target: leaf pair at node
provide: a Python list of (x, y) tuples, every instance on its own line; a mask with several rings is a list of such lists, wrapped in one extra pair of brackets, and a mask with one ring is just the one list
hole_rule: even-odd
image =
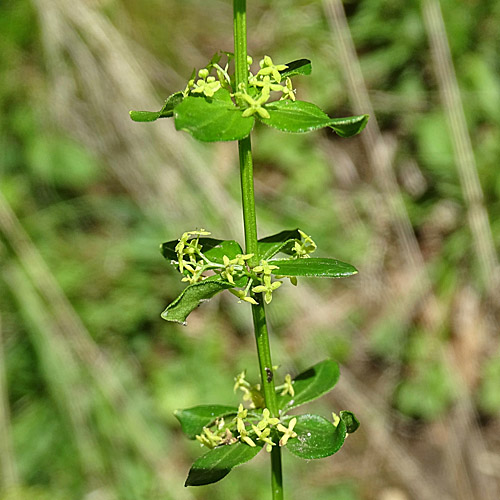
[[(310, 256), (316, 249), (316, 245), (310, 236), (299, 230), (286, 230), (258, 241), (258, 266), (250, 267), (247, 262), (255, 255), (244, 255), (241, 247), (235, 240), (220, 240), (207, 237), (211, 234), (203, 229), (184, 233), (179, 240), (170, 241), (161, 245), (162, 255), (183, 274), (182, 280), (189, 283), (177, 298), (163, 311), (162, 316), (165, 320), (186, 324), (187, 317), (198, 306), (224, 290), (229, 290), (242, 301), (257, 304), (261, 299), (267, 303), (271, 302), (273, 293), (282, 283), (281, 279), (288, 278), (295, 284), (298, 277), (318, 277), (339, 278), (353, 275), (358, 272), (352, 265), (330, 258), (315, 258)], [(278, 253), (286, 254), (289, 258), (273, 259)]]
[[(363, 115), (344, 118), (331, 118), (314, 104), (296, 99), (291, 77), (298, 75), (309, 75), (311, 71), (311, 62), (306, 59), (301, 59), (285, 64), (274, 64), (270, 56), (266, 56), (259, 62), (260, 68), (254, 75), (251, 70), (252, 61), (249, 57), (249, 76), (247, 84), (240, 84), (236, 89), (234, 76), (228, 73), (229, 65), (232, 55), (226, 53), (228, 61), (224, 67), (220, 63), (223, 54), (216, 54), (205, 68), (194, 72), (184, 91), (176, 92), (168, 97), (163, 107), (157, 112), (143, 111), (130, 111), (131, 120), (142, 122), (148, 122), (163, 118), (174, 117), (176, 130), (186, 130), (197, 139), (206, 142), (241, 140), (248, 136), (254, 127), (256, 119), (273, 128), (286, 132), (304, 133), (330, 126), (340, 137), (348, 137), (358, 134), (366, 125), (369, 115)], [(273, 100), (273, 96), (279, 96), (279, 100)]]
[(291, 410), (318, 398), (333, 388), (339, 379), (339, 367), (333, 360), (324, 360), (289, 381), (293, 391), (283, 394), (282, 387), (276, 387), (279, 409), (279, 418), (270, 416), (268, 408), (246, 409), (220, 405), (205, 405), (176, 411), (176, 415), (186, 436), (190, 439), (196, 439), (210, 450), (194, 462), (190, 470), (185, 486), (204, 485), (219, 481), (229, 473), (231, 469), (252, 459), (265, 447), (270, 452), (274, 446), (287, 447), (292, 454), (305, 459), (315, 459), (327, 457), (337, 452), (344, 442), (347, 435), (354, 432), (360, 424), (352, 412), (344, 411), (337, 416), (333, 413), (333, 422), (319, 415), (307, 414), (293, 416), (286, 414)]

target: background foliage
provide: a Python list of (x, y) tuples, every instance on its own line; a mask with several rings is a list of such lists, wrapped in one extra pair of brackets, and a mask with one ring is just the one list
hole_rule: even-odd
[[(208, 227), (216, 237), (242, 240), (236, 149), (233, 144), (200, 145), (165, 121), (149, 126), (129, 122), (128, 109), (157, 109), (165, 96), (184, 85), (193, 68), (203, 66), (217, 49), (232, 50), (231, 2), (133, 0), (6, 0), (0, 10), (0, 326), (0, 499), (126, 499), (265, 498), (268, 479), (263, 457), (232, 473), (230, 479), (204, 489), (184, 489), (181, 484), (200, 447), (184, 441), (172, 411), (202, 402), (236, 403), (232, 377), (246, 367), (250, 377), (257, 377), (249, 310), (226, 293), (194, 312), (186, 329), (160, 321), (159, 313), (183, 288), (160, 254), (157, 245), (195, 227)], [(443, 27), (434, 0), (419, 3), (383, 0), (322, 1), (249, 1), (249, 50), (257, 59), (269, 53), (277, 63), (308, 56), (313, 62), (312, 77), (297, 81), (300, 99), (313, 101), (332, 116), (371, 112), (371, 125), (362, 136), (343, 140), (326, 131), (305, 135), (284, 135), (262, 126), (255, 129), (256, 189), (261, 237), (284, 227), (300, 227), (315, 238), (320, 252), (357, 265), (359, 276), (335, 283), (301, 280), (298, 290), (283, 286), (270, 307), (273, 355), (284, 371), (296, 373), (328, 355), (342, 363), (342, 380), (320, 409), (326, 413), (350, 407), (363, 425), (336, 456), (308, 465), (285, 456), (288, 498), (339, 499), (496, 499), (499, 495), (500, 382), (498, 252), (500, 245), (500, 130), (499, 3), (493, 0), (458, 2), (441, 0)], [(446, 65), (446, 43), (450, 47), (454, 68)], [(456, 83), (462, 100), (453, 99)]]

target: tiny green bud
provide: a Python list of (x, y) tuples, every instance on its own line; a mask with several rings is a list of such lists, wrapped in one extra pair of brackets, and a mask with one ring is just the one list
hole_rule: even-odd
[(204, 80), (208, 77), (209, 73), (208, 69), (204, 68), (202, 69), (200, 69), (198, 73), (198, 76)]

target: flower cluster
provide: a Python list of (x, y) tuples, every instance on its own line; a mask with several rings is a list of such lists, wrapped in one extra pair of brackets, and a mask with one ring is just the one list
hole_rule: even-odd
[[(233, 254), (232, 259), (227, 255), (219, 256), (214, 260), (209, 258), (211, 254), (203, 252), (203, 246), (200, 239), (212, 234), (204, 229), (185, 231), (174, 247), (176, 258), (173, 263), (177, 265), (179, 270), (183, 275), (182, 281), (194, 284), (207, 279), (211, 274), (219, 275), (225, 281), (234, 287), (228, 290), (241, 301), (256, 305), (257, 301), (255, 294), (263, 294), (264, 301), (268, 304), (272, 301), (273, 292), (282, 285), (282, 278), (288, 277), (293, 284), (297, 285), (297, 278), (293, 276), (281, 276), (273, 273), (279, 268), (271, 263), (273, 261), (261, 260), (259, 264), (252, 268), (247, 263), (255, 254)], [(301, 238), (294, 240), (292, 250), (294, 258), (308, 258), (317, 248), (316, 244), (311, 237), (299, 230)], [(272, 66), (266, 66), (269, 70)], [(201, 76), (207, 76), (203, 72)]]
[[(260, 419), (254, 414), (249, 415), (249, 410), (244, 408), (243, 404), (240, 404), (236, 415), (233, 420), (228, 423), (222, 418), (215, 421), (211, 429), (208, 427), (203, 427), (203, 431), (201, 435), (196, 435), (196, 439), (202, 446), (212, 449), (218, 446), (230, 445), (239, 441), (246, 444), (251, 447), (256, 447), (258, 442), (265, 446), (267, 452), (271, 452), (273, 447), (277, 445), (281, 446), (285, 446), (290, 438), (297, 437), (297, 433), (293, 430), (297, 422), (297, 418), (292, 418), (289, 422), (287, 427), (281, 423), (280, 418), (272, 417), (268, 408), (263, 409)], [(273, 441), (273, 437), (278, 440), (278, 433), (282, 434), (277, 442)]]
[[(206, 67), (194, 72), (183, 93), (185, 97), (189, 95), (203, 95), (211, 99), (217, 91), (222, 88), (230, 91), (236, 102), (243, 110), (243, 116), (247, 117), (257, 114), (264, 119), (271, 118), (264, 106), (271, 98), (271, 92), (281, 93), (280, 100), (288, 99), (295, 101), (295, 90), (289, 77), (283, 78), (282, 73), (287, 69), (287, 65), (274, 63), (270, 57), (266, 55), (259, 63), (259, 71), (254, 74), (251, 67), (253, 61), (251, 57), (247, 57), (249, 73), (247, 85), (242, 84), (237, 88), (233, 88), (234, 80), (228, 73), (229, 63), (233, 57), (231, 53), (217, 53)], [(227, 64), (223, 67), (220, 63), (223, 54), (227, 55)], [(216, 77), (209, 74), (215, 69)]]
[[(246, 374), (244, 370), (235, 377), (234, 391), (241, 390), (243, 394), (243, 400), (250, 403), (249, 409), (240, 404), (234, 418), (228, 422), (223, 418), (216, 419), (210, 427), (203, 427), (203, 432), (195, 438), (202, 446), (212, 449), (218, 446), (230, 445), (240, 441), (252, 447), (257, 446), (256, 441), (266, 446), (266, 451), (271, 452), (273, 445), (285, 446), (288, 440), (298, 436), (293, 430), (298, 419), (292, 418), (286, 427), (279, 418), (272, 416), (269, 409), (265, 407), (265, 402), (261, 391), (260, 384), (252, 385), (246, 379)], [(281, 395), (289, 394), (294, 397), (293, 383), (290, 374), (286, 374), (284, 385), (277, 386), (277, 390), (283, 389)]]

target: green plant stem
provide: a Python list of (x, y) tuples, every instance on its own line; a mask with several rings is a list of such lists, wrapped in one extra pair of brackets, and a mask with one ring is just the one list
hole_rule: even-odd
[[(250, 267), (254, 267), (259, 262), (258, 251), (257, 226), (255, 208), (253, 166), (250, 137), (238, 141), (244, 225), (246, 253), (251, 253), (255, 256), (249, 260)], [(279, 415), (274, 382), (273, 370), (263, 296), (260, 294), (255, 296), (258, 304), (252, 306), (252, 312), (263, 392), (266, 406), (274, 417)], [(235, 71), (235, 79), (236, 89), (242, 83), (246, 84), (248, 80), (247, 47), (246, 38), (246, 0), (233, 0)], [(271, 466), (272, 500), (283, 500), (281, 450), (279, 446), (274, 446), (271, 455)]]

